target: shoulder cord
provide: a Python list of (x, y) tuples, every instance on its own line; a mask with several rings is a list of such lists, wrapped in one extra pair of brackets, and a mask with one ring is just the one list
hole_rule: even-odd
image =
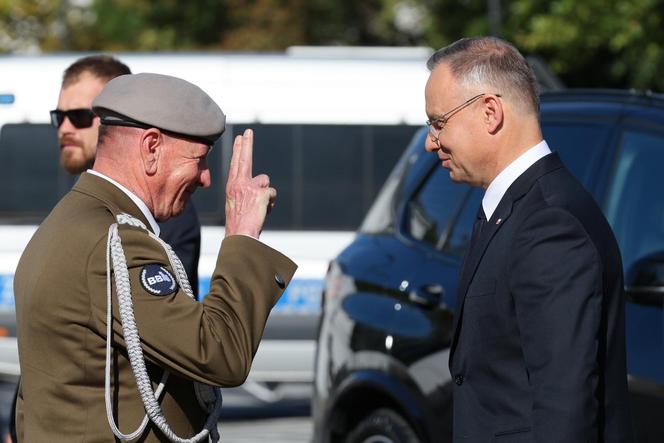
[[(169, 374), (166, 370), (155, 393), (152, 389), (151, 381), (147, 374), (137, 326), (135, 322), (127, 264), (118, 230), (118, 224), (127, 224), (143, 229), (164, 248), (179, 285), (187, 295), (193, 298), (193, 293), (182, 264), (169, 245), (148, 230), (141, 221), (126, 214), (117, 215), (117, 222), (109, 227), (107, 246), (107, 334), (105, 380), (105, 399), (108, 422), (115, 436), (124, 441), (132, 440), (141, 435), (147, 426), (148, 418), (174, 443), (195, 443), (201, 441), (209, 436), (213, 443), (219, 442), (219, 435), (217, 425), (221, 412), (222, 401), (221, 390), (194, 382), (196, 396), (202, 406), (210, 414), (202, 431), (187, 440), (176, 435), (168, 425), (158, 402)], [(129, 434), (124, 434), (118, 429), (113, 416), (110, 382), (111, 358), (112, 313), (111, 265), (114, 271), (122, 328), (130, 362), (141, 398), (147, 413), (137, 429)]]

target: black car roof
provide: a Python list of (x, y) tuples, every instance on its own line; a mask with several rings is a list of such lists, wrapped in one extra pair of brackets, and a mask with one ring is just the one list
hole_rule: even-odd
[(562, 90), (542, 92), (540, 97), (542, 102), (548, 103), (555, 102), (575, 102), (598, 103), (602, 102), (607, 103), (632, 105), (648, 107), (664, 108), (664, 94), (647, 91), (628, 90), (606, 89), (562, 89)]

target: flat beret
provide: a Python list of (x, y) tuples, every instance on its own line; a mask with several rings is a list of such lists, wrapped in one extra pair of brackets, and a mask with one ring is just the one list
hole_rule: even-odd
[(147, 128), (153, 127), (212, 145), (222, 134), (225, 128), (225, 115), (213, 99), (197, 86), (182, 79), (165, 75), (150, 73), (121, 75), (109, 81), (101, 92), (93, 101), (92, 110), (101, 118), (101, 124)]

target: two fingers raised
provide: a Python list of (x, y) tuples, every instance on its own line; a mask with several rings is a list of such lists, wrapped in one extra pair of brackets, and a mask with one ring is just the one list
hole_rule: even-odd
[(276, 190), (270, 187), (270, 181), (268, 175), (262, 174), (252, 177), (253, 131), (248, 129), (241, 135), (236, 137), (234, 141), (226, 192), (226, 235), (243, 234), (257, 238), (261, 231), (266, 215), (273, 208), (276, 197)]

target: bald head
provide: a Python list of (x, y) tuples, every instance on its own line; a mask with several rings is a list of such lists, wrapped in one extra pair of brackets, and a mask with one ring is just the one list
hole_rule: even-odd
[(144, 168), (141, 161), (140, 140), (143, 130), (138, 128), (122, 127), (111, 127), (102, 125), (99, 129), (99, 134), (96, 158), (94, 164), (93, 169), (115, 180), (135, 193), (140, 196), (144, 181)]

